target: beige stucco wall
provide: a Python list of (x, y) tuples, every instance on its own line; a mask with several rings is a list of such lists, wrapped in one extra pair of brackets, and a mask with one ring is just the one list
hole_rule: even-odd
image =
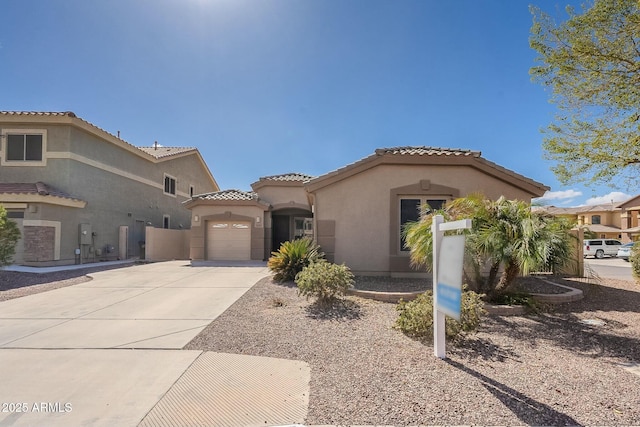
[[(424, 180), (430, 182), (434, 187), (438, 185), (459, 189), (459, 197), (476, 192), (481, 192), (490, 198), (497, 198), (503, 195), (508, 198), (529, 201), (531, 196), (524, 191), (468, 166), (379, 165), (346, 179), (317, 190), (314, 194), (315, 200), (315, 221), (319, 244), (334, 245), (324, 251), (332, 254), (333, 261), (346, 264), (355, 272), (363, 274), (388, 274), (403, 263), (397, 263), (394, 257), (404, 257), (408, 261), (408, 254), (399, 251), (399, 244), (391, 248), (391, 233), (399, 233), (399, 222), (395, 221), (391, 225), (391, 209), (399, 209), (399, 201), (392, 200), (391, 189), (417, 184)], [(323, 233), (322, 228), (335, 228), (334, 239)], [(431, 194), (430, 198), (440, 198), (451, 199), (451, 196), (441, 197), (437, 194)], [(396, 199), (404, 194), (399, 194)]]
[(189, 259), (189, 247), (191, 234), (191, 230), (183, 230), (167, 229), (151, 227), (146, 227), (145, 259), (151, 261), (182, 260)]
[(251, 204), (241, 205), (218, 205), (202, 204), (192, 208), (191, 224), (190, 257), (193, 260), (207, 260), (206, 245), (206, 241), (207, 221), (220, 221), (229, 220), (248, 221), (252, 223), (251, 232), (251, 259), (256, 260), (264, 260), (266, 248), (265, 233), (270, 233), (271, 222), (270, 217), (263, 207)]
[(300, 182), (300, 184), (295, 186), (272, 185), (266, 185), (256, 189), (260, 199), (270, 204), (273, 208), (273, 210), (292, 208), (311, 209), (308, 199), (307, 193)]

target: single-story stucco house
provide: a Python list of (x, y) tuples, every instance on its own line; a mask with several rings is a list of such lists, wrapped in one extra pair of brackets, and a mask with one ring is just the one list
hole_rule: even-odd
[(377, 149), (373, 154), (346, 166), (318, 177), (295, 173), (263, 177), (251, 185), (253, 191), (228, 190), (195, 195), (184, 204), (192, 213), (191, 259), (195, 261), (216, 260), (265, 260), (284, 241), (308, 235), (320, 245), (330, 261), (347, 264), (356, 274), (394, 275), (412, 272), (409, 262), (409, 251), (402, 245), (401, 230), (405, 223), (418, 219), (420, 205), (427, 203), (432, 207), (438, 207), (450, 200), (474, 193), (481, 193), (494, 200), (501, 196), (530, 202), (532, 198), (541, 197), (548, 187), (487, 160), (477, 151), (419, 146)]

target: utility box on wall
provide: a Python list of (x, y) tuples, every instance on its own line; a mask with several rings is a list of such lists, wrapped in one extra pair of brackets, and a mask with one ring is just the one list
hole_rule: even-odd
[(92, 243), (92, 228), (91, 224), (79, 224), (79, 244), (82, 245), (91, 245)]

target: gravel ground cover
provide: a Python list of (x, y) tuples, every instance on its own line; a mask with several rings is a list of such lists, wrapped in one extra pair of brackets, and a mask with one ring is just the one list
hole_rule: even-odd
[[(553, 311), (518, 317), (487, 316), (478, 333), (468, 336), (455, 345), (447, 344), (448, 360), (434, 358), (432, 345), (408, 338), (392, 328), (396, 316), (395, 305), (350, 296), (329, 309), (299, 297), (293, 284), (279, 285), (266, 278), (255, 286), (184, 348), (304, 360), (310, 364), (312, 371), (308, 424), (434, 425), (640, 425), (640, 377), (622, 368), (623, 364), (640, 363), (640, 285), (626, 281), (604, 280), (598, 285), (588, 281), (564, 279), (561, 283), (584, 290), (585, 298), (581, 301), (555, 306)], [(113, 267), (52, 273), (43, 275), (0, 271), (0, 301), (91, 280), (85, 274)]]
[[(568, 280), (570, 286), (582, 289), (586, 296), (582, 301), (556, 306), (554, 311), (518, 317), (487, 317), (479, 332), (447, 347), (448, 360), (434, 358), (432, 345), (408, 338), (392, 327), (396, 317), (395, 305), (352, 297), (327, 309), (299, 297), (293, 284), (279, 285), (266, 278), (257, 284), (184, 348), (303, 360), (309, 363), (312, 369), (308, 424), (370, 425), (640, 425), (640, 377), (621, 367), (623, 363), (640, 362), (640, 286), (630, 282), (607, 280), (598, 285)], [(589, 326), (581, 321), (598, 318), (603, 326)]]

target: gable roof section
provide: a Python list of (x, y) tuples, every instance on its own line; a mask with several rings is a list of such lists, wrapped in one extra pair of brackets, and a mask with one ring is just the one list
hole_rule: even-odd
[(137, 147), (97, 126), (79, 117), (71, 111), (63, 112), (6, 111), (0, 111), (0, 124), (52, 124), (69, 125), (83, 130), (119, 147), (124, 149), (132, 154), (143, 158), (154, 163), (158, 163), (170, 160), (180, 156), (195, 155), (215, 188), (220, 188), (197, 148), (189, 147), (159, 147), (155, 150), (156, 147)]
[(84, 208), (87, 202), (69, 194), (58, 190), (42, 182), (34, 183), (0, 183), (0, 202), (17, 203), (45, 203), (64, 206)]
[(305, 183), (315, 177), (302, 173), (293, 172), (289, 173), (262, 177), (257, 181), (250, 185), (255, 192), (260, 188), (267, 186), (292, 186), (301, 187)]
[(300, 181), (304, 182), (314, 178), (315, 177), (301, 173), (293, 172), (290, 173), (261, 177), (260, 180), (277, 181)]
[(617, 204), (616, 207), (619, 208), (626, 210), (629, 209), (634, 209), (634, 210), (639, 207), (640, 207), (640, 195), (637, 195), (623, 202)]
[(197, 205), (203, 204), (210, 205), (258, 205), (266, 210), (269, 206), (269, 204), (259, 199), (258, 193), (252, 192), (248, 192), (234, 189), (220, 191), (195, 195), (190, 199), (182, 203), (187, 207), (185, 208), (191, 208)]
[(521, 189), (536, 197), (540, 197), (550, 188), (545, 185), (489, 161), (481, 157), (481, 152), (462, 149), (453, 149), (424, 146), (402, 146), (398, 147), (376, 149), (373, 154), (360, 160), (309, 181), (305, 185), (308, 191), (312, 192), (382, 164), (417, 165), (463, 165), (472, 167)]
[(169, 147), (159, 146), (157, 147), (153, 146), (151, 147), (137, 147), (138, 149), (155, 158), (156, 159), (160, 159), (173, 156), (177, 156), (182, 154), (194, 152), (198, 150), (194, 147)]
[(599, 212), (608, 212), (619, 211), (620, 209), (619, 207), (614, 205), (608, 204), (604, 204), (600, 205), (591, 205), (572, 207), (567, 207), (545, 206), (536, 207), (536, 210), (541, 210), (553, 215), (576, 215), (588, 213)]

